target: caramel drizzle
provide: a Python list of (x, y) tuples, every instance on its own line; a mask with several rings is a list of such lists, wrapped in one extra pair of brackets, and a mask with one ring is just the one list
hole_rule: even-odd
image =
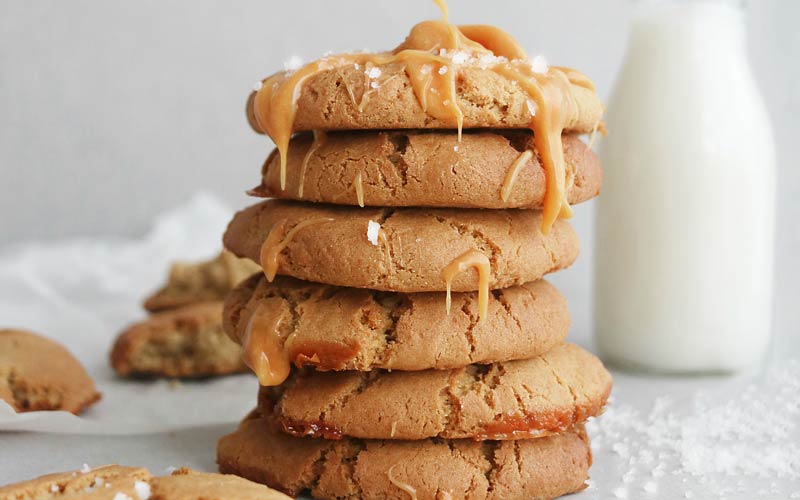
[[(510, 35), (493, 26), (456, 26), (449, 23), (447, 6), (443, 0), (434, 0), (442, 10), (442, 21), (427, 21), (417, 24), (403, 43), (392, 52), (375, 54), (349, 54), (324, 57), (293, 72), (282, 72), (266, 79), (254, 96), (252, 110), (256, 128), (268, 134), (276, 144), (281, 158), (281, 189), (285, 188), (286, 153), (293, 128), (297, 100), (305, 80), (318, 72), (352, 64), (381, 66), (396, 63), (402, 64), (422, 109), (430, 116), (457, 126), (460, 141), (463, 125), (463, 113), (458, 105), (456, 83), (461, 67), (450, 58), (438, 54), (442, 51), (462, 50), (475, 57), (492, 56), (504, 58), (482, 66), (520, 85), (537, 107), (537, 111), (531, 118), (530, 126), (546, 177), (546, 190), (543, 211), (542, 232), (546, 234), (558, 217), (570, 217), (572, 212), (566, 200), (566, 176), (561, 138), (566, 119), (576, 113), (571, 84), (593, 90), (593, 83), (584, 75), (570, 68), (550, 67), (545, 74), (534, 72), (524, 50)], [(369, 97), (370, 86), (367, 81), (358, 109), (363, 110)], [(355, 94), (347, 85), (348, 93), (355, 106)]]
[(268, 303), (261, 303), (252, 314), (246, 327), (242, 343), (242, 360), (257, 376), (261, 386), (274, 386), (283, 383), (290, 373), (291, 365), (288, 354), (284, 348), (280, 331), (281, 316), (279, 310), (269, 307)]
[(333, 221), (333, 218), (325, 217), (304, 220), (298, 223), (290, 230), (286, 233), (286, 229), (287, 220), (285, 219), (275, 224), (270, 230), (261, 248), (260, 255), (260, 261), (265, 275), (268, 281), (272, 282), (277, 274), (278, 264), (278, 258), (280, 254), (288, 245), (296, 234), (305, 227), (316, 224)]
[(446, 266), (442, 272), (442, 278), (446, 284), (446, 309), (448, 316), (451, 309), (451, 285), (454, 277), (469, 268), (475, 268), (478, 273), (479, 283), (479, 321), (484, 321), (488, 315), (489, 280), (491, 269), (490, 259), (484, 254), (477, 250), (469, 250), (453, 260)]
[(387, 476), (390, 482), (397, 487), (408, 494), (411, 500), (417, 500), (417, 493), (415, 488), (409, 484), (401, 481), (395, 478), (393, 474), (393, 469), (398, 465), (396, 464), (389, 468), (387, 472)]
[(320, 130), (313, 130), (313, 141), (305, 155), (302, 162), (301, 167), (298, 189), (298, 196), (302, 198), (304, 191), (304, 182), (309, 160), (313, 155), (325, 142), (327, 138), (327, 134)]
[(356, 194), (358, 204), (362, 209), (365, 205), (364, 200), (364, 190), (362, 182), (362, 177), (361, 172), (358, 172), (355, 177), (353, 182), (353, 186)]
[(507, 202), (514, 184), (518, 176), (519, 170), (533, 157), (533, 152), (529, 150), (526, 150), (517, 157), (511, 165), (505, 176), (503, 184), (500, 192), (502, 201)]

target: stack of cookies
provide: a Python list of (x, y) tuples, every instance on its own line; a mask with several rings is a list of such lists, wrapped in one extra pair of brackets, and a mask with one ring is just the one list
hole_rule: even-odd
[(394, 52), (330, 56), (271, 77), (260, 84), (247, 105), (253, 128), (270, 136), (278, 146), (264, 166), (261, 185), (251, 193), (271, 198), (237, 213), (223, 238), (227, 250), (260, 263), (264, 270), (236, 287), (227, 298), (223, 318), (225, 331), (243, 346), (243, 358), (261, 382), (257, 408), (218, 447), (219, 468), (296, 495), (307, 490), (316, 498), (550, 498), (584, 489), (592, 454), (582, 423), (601, 412), (611, 388), (611, 377), (593, 355), (565, 341), (570, 321), (565, 299), (542, 276), (570, 265), (579, 253), (577, 237), (565, 219), (571, 206), (598, 194), (602, 175), (597, 158), (577, 136), (597, 129), (603, 109), (588, 78), (571, 69), (548, 67), (541, 58), (530, 59), (511, 36), (492, 26), (454, 26), (445, 19), (420, 23)]

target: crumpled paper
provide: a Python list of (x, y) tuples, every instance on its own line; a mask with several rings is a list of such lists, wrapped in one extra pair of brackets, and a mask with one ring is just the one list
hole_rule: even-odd
[(102, 400), (78, 417), (66, 412), (43, 412), (15, 413), (8, 404), (0, 400), (0, 431), (32, 431), (91, 434), (136, 434), (162, 432), (192, 427), (237, 422), (254, 406), (257, 389), (256, 379), (248, 374), (206, 380), (176, 383), (165, 380), (133, 381), (118, 378), (109, 365), (108, 355), (116, 335), (127, 325), (146, 316), (141, 306), (142, 299), (166, 280), (169, 264), (175, 260), (203, 260), (211, 257), (221, 250), (221, 235), (232, 214), (231, 209), (209, 194), (199, 193), (182, 206), (158, 217), (150, 231), (140, 239), (86, 238), (12, 245), (0, 251), (0, 327), (29, 329), (62, 343), (82, 362), (102, 393)]

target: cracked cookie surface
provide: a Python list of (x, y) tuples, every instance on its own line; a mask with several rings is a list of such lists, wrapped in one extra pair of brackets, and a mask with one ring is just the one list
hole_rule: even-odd
[[(286, 241), (277, 257), (277, 273), (319, 283), (388, 291), (411, 292), (444, 291), (446, 287), (441, 273), (454, 259), (471, 250), (477, 250), (490, 258), (489, 285), (491, 289), (504, 288), (537, 280), (545, 274), (569, 266), (578, 255), (577, 235), (565, 220), (557, 220), (548, 234), (541, 233), (542, 217), (539, 211), (515, 209), (497, 210), (466, 209), (366, 208), (325, 205), (279, 200), (266, 200), (237, 213), (229, 225), (224, 236), (225, 247), (236, 255), (260, 262), (261, 248), (271, 229), (281, 223), (286, 235), (302, 221), (319, 220), (323, 222), (304, 227)], [(452, 291), (477, 291), (479, 274), (473, 269), (467, 269), (452, 280)], [(373, 241), (368, 240), (370, 221), (381, 225)]]
[[(349, 205), (359, 204), (358, 185), (363, 191), (363, 203), (368, 206), (430, 206), (460, 208), (519, 208), (542, 209), (546, 187), (545, 173), (534, 147), (532, 134), (528, 131), (512, 130), (508, 131), (466, 131), (460, 141), (453, 131), (428, 131), (335, 132), (327, 134), (315, 142), (309, 134), (297, 136), (290, 143), (287, 158), (286, 190), (280, 188), (280, 160), (276, 150), (269, 156), (262, 170), (262, 185), (254, 191), (261, 196)], [(572, 204), (588, 200), (599, 193), (602, 180), (602, 171), (598, 158), (576, 135), (566, 135), (562, 137), (568, 184), (566, 199)], [(515, 162), (525, 150), (536, 153), (517, 169), (516, 177), (507, 179)], [(501, 193), (507, 185), (508, 195), (505, 201)]]
[(101, 395), (96, 389), (94, 383), (78, 360), (63, 346), (54, 341), (27, 331), (4, 329), (0, 331), (0, 397), (18, 412), (46, 410), (62, 410), (77, 414), (100, 399)]
[(451, 313), (445, 311), (445, 295), (440, 292), (417, 293), (379, 292), (371, 290), (322, 285), (279, 275), (272, 284), (260, 273), (246, 280), (233, 290), (226, 301), (223, 322), (226, 332), (240, 344), (245, 336), (249, 320), (260, 305), (269, 300), (273, 311), (280, 317), (280, 337), (291, 361), (297, 366), (310, 365), (322, 370), (351, 370), (366, 371), (377, 368), (400, 370), (448, 369), (471, 364), (530, 358), (546, 352), (565, 339), (570, 322), (566, 301), (554, 287), (544, 280), (494, 291), (490, 294), (487, 320), (479, 322), (478, 296), (476, 292), (453, 293)]
[(289, 500), (288, 496), (264, 486), (236, 476), (199, 472), (184, 468), (179, 469), (167, 476), (154, 477), (145, 468), (114, 465), (107, 465), (90, 469), (45, 475), (34, 479), (0, 487), (0, 500), (156, 500)]
[(369, 439), (403, 439), (414, 440), (428, 438), (514, 439), (544, 436), (564, 431), (601, 412), (611, 389), (611, 377), (597, 357), (573, 344), (561, 344), (543, 355), (530, 359), (483, 365), (472, 365), (457, 369), (408, 372), (374, 370), (370, 372), (299, 372), (280, 388), (262, 388), (261, 399), (274, 402), (276, 415), (286, 432), (298, 436), (312, 436), (336, 439), (346, 436)]
[(293, 496), (308, 490), (315, 499), (388, 499), (407, 500), (412, 489), (418, 499), (470, 498), (476, 500), (549, 499), (584, 489), (592, 459), (588, 438), (581, 425), (560, 434), (531, 440), (477, 442), (469, 440), (452, 440), (390, 441), (347, 439), (336, 441), (290, 437), (280, 432), (271, 417), (262, 415), (256, 410), (235, 432), (222, 438), (218, 443), (217, 460), (221, 472), (234, 473), (281, 490)]
[(222, 302), (207, 302), (184, 306), (176, 309), (160, 312), (130, 326), (117, 337), (110, 356), (112, 368), (121, 376), (203, 377), (247, 371), (241, 359), (241, 348), (224, 333), (222, 326)]

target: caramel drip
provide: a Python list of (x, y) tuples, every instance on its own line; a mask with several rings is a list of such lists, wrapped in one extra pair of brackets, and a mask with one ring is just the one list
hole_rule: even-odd
[(489, 280), (491, 269), (490, 259), (484, 254), (477, 250), (472, 249), (466, 252), (456, 258), (443, 269), (442, 277), (446, 284), (446, 306), (447, 314), (450, 314), (451, 304), (451, 284), (455, 276), (471, 267), (475, 268), (478, 273), (479, 283), (479, 317), (481, 322), (485, 320), (488, 315)]
[(394, 467), (398, 464), (394, 464), (387, 472), (387, 476), (390, 482), (397, 487), (408, 494), (409, 494), (411, 500), (417, 500), (417, 495), (416, 490), (414, 487), (407, 483), (400, 481), (394, 477), (393, 472)]
[(261, 386), (276, 386), (285, 381), (289, 374), (291, 365), (289, 357), (284, 348), (283, 341), (279, 329), (281, 321), (280, 311), (276, 308), (271, 308), (268, 303), (261, 303), (252, 314), (248, 322), (242, 342), (242, 360), (257, 376)]
[(308, 163), (313, 154), (323, 145), (327, 138), (327, 134), (320, 130), (313, 130), (313, 141), (305, 155), (302, 162), (298, 188), (298, 196), (302, 198), (304, 191), (304, 182), (307, 169)]
[(291, 136), (296, 112), (296, 104), (303, 82), (309, 77), (321, 71), (332, 67), (328, 59), (322, 59), (306, 65), (296, 71), (280, 73), (273, 76), (264, 81), (254, 97), (253, 112), (254, 118), (259, 128), (270, 136), (275, 143), (280, 155), (280, 176), (281, 190), (285, 189), (286, 179), (286, 157)]
[(302, 229), (308, 226), (321, 223), (333, 221), (333, 218), (325, 217), (304, 220), (298, 223), (287, 232), (285, 228), (287, 223), (285, 219), (275, 224), (270, 230), (261, 248), (260, 255), (261, 266), (268, 281), (272, 282), (277, 274), (278, 264), (278, 258), (283, 249), (288, 245), (296, 234)]
[(501, 189), (501, 198), (503, 202), (507, 202), (509, 198), (513, 186), (517, 178), (519, 170), (532, 158), (534, 152), (527, 150), (520, 154), (514, 161), (507, 172)]
[(364, 199), (364, 192), (361, 172), (358, 172), (355, 177), (353, 183), (354, 188), (356, 193), (358, 205), (363, 208), (365, 206)]
[(534, 134), (534, 143), (545, 171), (546, 181), (546, 190), (543, 211), (542, 233), (547, 234), (558, 216), (567, 218), (571, 217), (572, 211), (566, 199), (566, 172), (561, 137), (564, 126), (564, 117), (569, 115), (564, 108), (575, 105), (571, 98), (570, 82), (561, 70), (552, 68), (545, 74), (537, 74), (528, 66), (518, 65), (514, 66), (507, 63), (493, 67), (494, 71), (519, 84), (529, 95), (536, 105), (536, 113), (532, 118), (530, 126)]
[(286, 152), (293, 128), (297, 99), (307, 78), (321, 71), (353, 65), (358, 69), (366, 68), (363, 92), (359, 101), (350, 86), (345, 80), (345, 88), (354, 106), (361, 112), (365, 109), (375, 82), (369, 78), (370, 69), (391, 64), (402, 64), (422, 109), (428, 115), (457, 127), (460, 141), (463, 127), (463, 113), (458, 104), (457, 81), (462, 65), (455, 63), (454, 51), (473, 61), (489, 56), (480, 66), (518, 84), (537, 107), (532, 113), (530, 127), (534, 133), (534, 140), (546, 177), (546, 190), (543, 211), (542, 232), (548, 233), (556, 218), (571, 216), (571, 209), (565, 198), (567, 183), (561, 138), (566, 119), (577, 114), (571, 84), (593, 90), (593, 83), (583, 74), (570, 68), (550, 67), (546, 73), (537, 73), (533, 69), (524, 50), (511, 35), (495, 27), (482, 25), (456, 26), (449, 23), (447, 6), (444, 0), (434, 0), (442, 10), (442, 21), (425, 21), (414, 26), (405, 41), (391, 52), (372, 54), (348, 54), (324, 57), (293, 72), (280, 73), (265, 80), (253, 98), (252, 113), (256, 128), (268, 134), (276, 144), (281, 157), (281, 189), (285, 187)]

